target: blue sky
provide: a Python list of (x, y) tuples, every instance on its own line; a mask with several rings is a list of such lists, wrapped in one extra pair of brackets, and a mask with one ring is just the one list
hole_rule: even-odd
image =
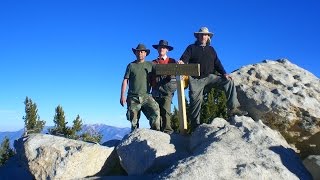
[[(272, 59), (287, 58), (293, 63), (320, 77), (319, 59), (320, 55), (320, 22), (320, 2), (316, 0), (297, 1), (283, 0), (249, 0), (240, 1), (236, 0), (218, 1), (214, 0), (194, 1), (114, 1), (90, 0), (38, 1), (0, 0), (0, 9), (0, 131), (11, 131), (23, 128), (24, 106), (23, 102), (26, 96), (30, 97), (38, 106), (38, 112), (41, 118), (46, 121), (46, 125), (52, 125), (55, 108), (60, 104), (63, 108), (70, 125), (78, 113), (87, 124), (100, 123), (127, 128), (131, 125), (125, 118), (126, 109), (119, 104), (120, 88), (126, 65), (135, 58), (131, 49), (141, 42), (147, 45), (152, 51), (146, 60), (151, 60), (158, 55), (151, 45), (157, 44), (160, 39), (168, 40), (175, 49), (168, 55), (174, 58), (179, 58), (187, 46), (194, 42), (193, 32), (197, 31), (201, 26), (206, 26), (216, 34), (211, 41), (228, 73), (247, 64), (258, 63), (265, 59)], [(142, 118), (142, 127), (148, 127), (147, 119)]]

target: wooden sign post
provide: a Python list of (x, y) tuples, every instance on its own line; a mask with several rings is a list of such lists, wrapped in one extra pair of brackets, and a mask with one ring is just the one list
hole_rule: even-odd
[(177, 86), (178, 97), (179, 115), (179, 122), (180, 133), (185, 134), (187, 131), (187, 124), (186, 107), (185, 100), (184, 87), (184, 83), (182, 80), (181, 75), (192, 76), (200, 76), (200, 65), (198, 64), (177, 64), (172, 63), (168, 64), (156, 64), (155, 68), (156, 72), (156, 75), (174, 75), (176, 76)]

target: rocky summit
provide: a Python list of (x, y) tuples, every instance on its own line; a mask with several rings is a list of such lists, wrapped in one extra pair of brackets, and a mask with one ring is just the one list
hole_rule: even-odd
[[(126, 136), (115, 148), (102, 146), (97, 144), (87, 143), (49, 135), (36, 134), (20, 140), (21, 146), (16, 146), (20, 157), (15, 161), (26, 170), (25, 174), (31, 174), (30, 179), (73, 179), (86, 178), (91, 179), (102, 178), (108, 179), (116, 177), (120, 178), (157, 179), (251, 179), (304, 179), (308, 180), (312, 178), (295, 152), (278, 131), (271, 129), (261, 121), (254, 121), (251, 117), (236, 116), (227, 120), (219, 118), (214, 119), (212, 123), (200, 125), (191, 136), (187, 136), (176, 134), (169, 135), (164, 133), (148, 129), (139, 129)], [(112, 169), (119, 169), (111, 176), (107, 176)], [(4, 171), (0, 169), (1, 175)], [(2, 176), (8, 178), (12, 176)]]
[(320, 154), (320, 79), (315, 76), (306, 70), (299, 67), (286, 59), (281, 59), (276, 61), (266, 60), (260, 63), (245, 66), (231, 73), (237, 87), (238, 98), (244, 110), (248, 111), (250, 116), (255, 120), (261, 120), (270, 127), (279, 131), (285, 137), (288, 142), (296, 147), (303, 157), (305, 157), (310, 154)]
[[(22, 138), (15, 142), (16, 155), (0, 168), (0, 179), (140, 179), (181, 179), (185, 180), (204, 179), (279, 179), (290, 180), (299, 179), (306, 180), (319, 178), (320, 130), (320, 80), (309, 72), (293, 64), (285, 59), (274, 61), (265, 61), (261, 63), (245, 66), (232, 73), (237, 88), (238, 98), (244, 110), (248, 111), (250, 117), (242, 116), (235, 116), (228, 119), (216, 118), (209, 124), (202, 124), (190, 135), (168, 134), (148, 129), (138, 129), (127, 135), (121, 140), (104, 142), (103, 145), (73, 140), (45, 134), (32, 134)], [(304, 159), (303, 164), (300, 158)]]

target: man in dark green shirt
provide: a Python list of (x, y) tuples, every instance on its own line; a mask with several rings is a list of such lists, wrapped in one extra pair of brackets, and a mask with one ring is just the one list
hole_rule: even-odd
[[(152, 71), (152, 62), (145, 62), (145, 57), (150, 54), (150, 50), (146, 48), (144, 44), (139, 44), (136, 49), (132, 48), (132, 50), (136, 56), (136, 60), (128, 64), (124, 77), (122, 84), (121, 91), (120, 103), (123, 107), (127, 101), (127, 118), (131, 123), (131, 130), (133, 131), (139, 127), (139, 111), (141, 110), (149, 121), (152, 130), (160, 130), (160, 113), (159, 106), (150, 94), (150, 84), (149, 77)], [(127, 98), (125, 96), (125, 92), (129, 83)]]

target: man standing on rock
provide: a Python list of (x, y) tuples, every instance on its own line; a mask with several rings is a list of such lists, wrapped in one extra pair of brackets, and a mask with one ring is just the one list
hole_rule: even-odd
[[(195, 43), (188, 46), (177, 63), (181, 64), (190, 63), (200, 64), (200, 77), (192, 76), (189, 77), (189, 95), (190, 101), (191, 127), (193, 129), (200, 125), (200, 114), (201, 106), (203, 99), (203, 95), (204, 89), (209, 90), (214, 87), (224, 90), (227, 98), (228, 114), (229, 116), (238, 115), (240, 116), (248, 113), (239, 109), (240, 104), (237, 98), (237, 94), (235, 86), (233, 81), (231, 77), (226, 72), (218, 57), (214, 48), (210, 46), (211, 40), (213, 33), (209, 31), (207, 27), (201, 27), (199, 31), (194, 33), (196, 39)], [(217, 71), (220, 75), (213, 74)]]
[[(133, 131), (139, 127), (139, 113), (141, 109), (144, 114), (149, 121), (152, 130), (160, 130), (160, 112), (158, 103), (155, 101), (149, 93), (151, 88), (149, 81), (153, 66), (151, 62), (145, 61), (145, 57), (150, 54), (150, 50), (146, 48), (144, 44), (138, 44), (137, 48), (132, 48), (132, 50), (135, 55), (137, 59), (127, 65), (126, 71), (124, 77), (121, 88), (121, 92), (120, 103), (123, 107), (127, 101), (127, 118), (131, 123), (131, 130)], [(129, 82), (127, 97), (127, 100), (125, 96), (125, 92)]]
[[(171, 110), (171, 106), (172, 98), (174, 94), (174, 92), (177, 88), (176, 81), (175, 77), (170, 75), (164, 76), (159, 75), (157, 76), (153, 76), (152, 81), (152, 95), (159, 105), (160, 109), (160, 113), (161, 131), (165, 132), (165, 133), (169, 134), (173, 133), (173, 130), (171, 126), (171, 115), (170, 117)], [(169, 46), (168, 42), (164, 40), (160, 40), (158, 45), (153, 45), (153, 48), (157, 49), (158, 53), (158, 55), (157, 59), (153, 60), (152, 62), (156, 64), (161, 64), (176, 63), (175, 59), (170, 58), (167, 56), (167, 52), (173, 50), (173, 46)]]

